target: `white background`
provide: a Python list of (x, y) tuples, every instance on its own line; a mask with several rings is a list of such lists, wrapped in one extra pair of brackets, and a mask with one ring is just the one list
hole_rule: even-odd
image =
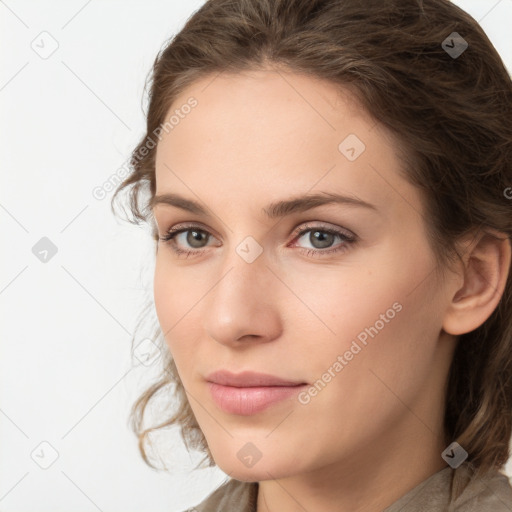
[[(0, 289), (1, 325), (0, 394), (0, 512), (180, 511), (203, 500), (226, 476), (216, 468), (191, 472), (200, 457), (186, 452), (175, 429), (167, 433), (165, 449), (176, 456), (165, 458), (171, 473), (157, 472), (146, 466), (139, 455), (135, 439), (127, 424), (129, 408), (144, 386), (153, 380), (157, 364), (146, 367), (131, 355), (130, 341), (141, 307), (152, 293), (152, 244), (147, 227), (137, 227), (112, 217), (110, 209), (111, 192), (101, 201), (91, 194), (121, 167), (144, 132), (143, 99), (144, 82), (159, 49), (203, 2), (187, 0), (115, 1), (85, 0), (38, 2), (0, 0), (0, 52), (1, 158), (0, 215), (2, 238)], [(512, 0), (455, 1), (480, 22), (512, 73), (512, 42), (508, 30), (512, 23)], [(57, 247), (57, 254), (43, 264), (31, 251), (34, 245), (45, 236)], [(42, 59), (31, 46), (50, 49), (52, 44), (59, 46), (50, 57)], [(59, 454), (55, 462), (45, 470), (38, 465), (51, 462), (52, 450), (45, 441)], [(505, 470), (512, 477), (512, 459)]]

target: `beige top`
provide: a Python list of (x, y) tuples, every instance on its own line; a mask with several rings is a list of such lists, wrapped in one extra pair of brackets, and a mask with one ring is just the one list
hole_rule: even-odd
[[(507, 476), (497, 471), (492, 472), (478, 480), (470, 480), (466, 462), (455, 469), (447, 467), (432, 475), (405, 494), (382, 512), (512, 512), (512, 487)], [(256, 506), (258, 486), (258, 482), (243, 482), (231, 479), (212, 492), (203, 502), (183, 512), (256, 512)]]

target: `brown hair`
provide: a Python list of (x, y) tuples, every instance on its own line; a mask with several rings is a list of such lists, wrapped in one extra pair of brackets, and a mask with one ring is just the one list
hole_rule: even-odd
[[(155, 193), (155, 140), (177, 95), (198, 79), (210, 74), (268, 68), (271, 64), (328, 81), (350, 90), (377, 122), (389, 129), (398, 142), (397, 150), (406, 165), (404, 177), (421, 190), (425, 201), (428, 236), (441, 272), (457, 259), (456, 241), (462, 236), (496, 230), (509, 239), (512, 233), (511, 203), (505, 192), (512, 184), (512, 81), (500, 57), (477, 21), (448, 0), (209, 0), (189, 18), (182, 30), (167, 42), (156, 57), (152, 70), (146, 133), (132, 153), (130, 161), (132, 172), (117, 189), (111, 203), (122, 189), (130, 186), (131, 223), (147, 222), (150, 216), (149, 202)], [(508, 461), (512, 426), (512, 278), (509, 272), (504, 292), (494, 313), (478, 328), (460, 336), (450, 370), (445, 407), (444, 424), (446, 439), (458, 442), (469, 454), (468, 460), (479, 475), (493, 468), (500, 469)], [(164, 349), (164, 369), (159, 381), (147, 389), (132, 407), (132, 427), (139, 438), (139, 449), (148, 465), (144, 444), (148, 434), (167, 426), (178, 425), (186, 445), (203, 451), (210, 466), (214, 464), (205, 439), (195, 419), (170, 354)], [(152, 397), (172, 384), (179, 409), (155, 427), (143, 428), (144, 412)], [(459, 57), (449, 54), (441, 44), (452, 32), (458, 32), (469, 45)], [(141, 211), (140, 193), (149, 192)]]

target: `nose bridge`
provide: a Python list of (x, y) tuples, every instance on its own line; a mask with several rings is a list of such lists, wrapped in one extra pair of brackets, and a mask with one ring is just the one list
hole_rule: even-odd
[(266, 291), (270, 285), (268, 277), (271, 273), (267, 267), (267, 262), (262, 249), (257, 257), (254, 242), (244, 241), (231, 249), (230, 254), (226, 256), (222, 266), (221, 278), (218, 282), (213, 292), (217, 306), (233, 311), (238, 307), (253, 309), (256, 305), (261, 304)]
[(270, 291), (274, 285), (275, 278), (267, 266), (268, 261), (264, 254), (263, 247), (254, 239), (245, 239), (240, 243), (232, 248), (230, 254), (225, 257), (221, 266), (220, 277), (213, 286), (206, 306), (205, 317), (205, 327), (210, 337), (224, 344), (235, 342), (244, 336), (248, 335), (272, 339), (276, 335), (280, 325), (276, 299), (276, 295)]
[[(226, 276), (219, 282), (220, 292), (227, 297), (231, 294), (236, 294), (241, 293), (247, 295), (248, 300), (250, 295), (258, 294), (258, 287), (268, 280), (269, 269), (267, 268), (268, 260), (262, 244), (251, 235), (237, 236), (236, 232), (231, 234), (233, 242), (229, 244), (229, 249), (223, 256), (221, 275)], [(252, 294), (247, 293), (252, 290)]]

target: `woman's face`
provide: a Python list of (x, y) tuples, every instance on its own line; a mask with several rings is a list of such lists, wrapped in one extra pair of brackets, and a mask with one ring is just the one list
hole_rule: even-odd
[[(348, 93), (341, 94), (332, 84), (291, 72), (256, 71), (237, 75), (210, 75), (184, 90), (166, 117), (174, 116), (171, 127), (158, 144), (156, 163), (157, 196), (171, 194), (182, 197), (181, 207), (155, 200), (154, 213), (160, 238), (171, 228), (187, 229), (166, 242), (158, 242), (154, 284), (154, 295), (158, 318), (193, 411), (219, 468), (238, 480), (258, 481), (309, 472), (337, 464), (354, 472), (377, 459), (411, 445), (444, 448), (440, 440), (445, 381), (456, 339), (443, 332), (443, 312), (451, 299), (435, 278), (435, 258), (427, 242), (421, 194), (397, 174), (400, 164), (391, 138), (358, 105)], [(219, 371), (264, 373), (297, 385), (245, 389), (208, 384), (210, 374)], [(183, 207), (190, 202), (198, 203), (205, 213)], [(321, 199), (306, 203), (302, 199), (311, 195)], [(336, 196), (347, 196), (351, 201), (333, 201)], [(248, 380), (246, 386), (266, 383)]]

